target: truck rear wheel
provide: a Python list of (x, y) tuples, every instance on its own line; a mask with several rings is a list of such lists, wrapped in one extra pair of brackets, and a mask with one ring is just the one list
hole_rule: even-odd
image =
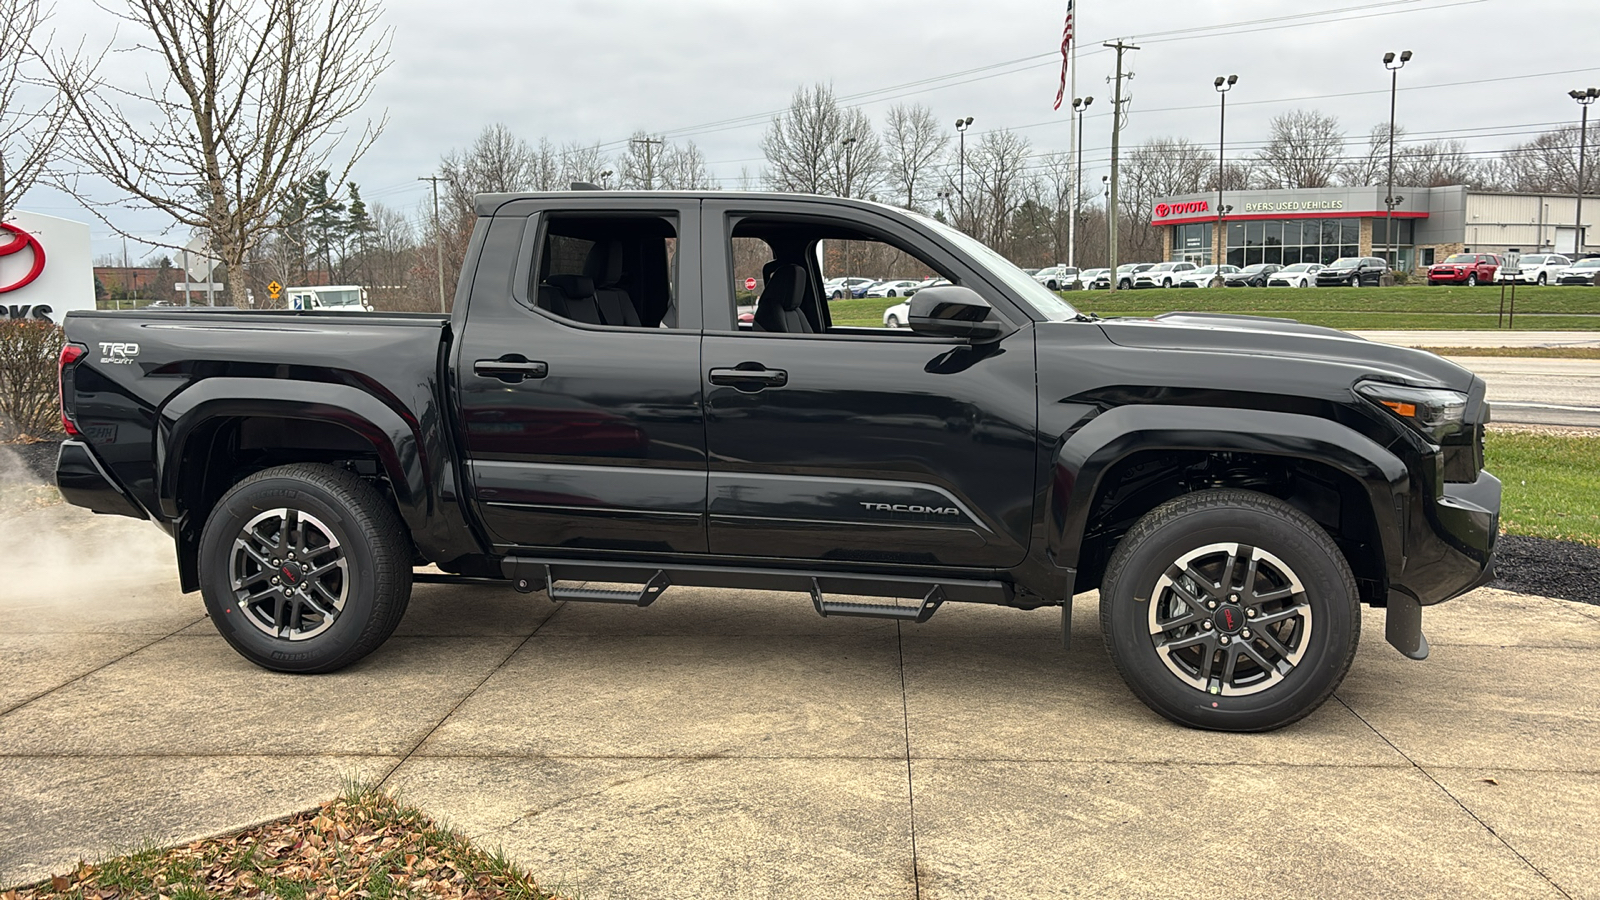
[(290, 673), (328, 673), (352, 664), (380, 646), (399, 624), (409, 600), (411, 586), (410, 543), (399, 516), (374, 487), (353, 474), (327, 465), (295, 464), (268, 469), (244, 479), (222, 496), (205, 524), (199, 551), (201, 586), (207, 611), (219, 633), (243, 656), (263, 668)]
[(1350, 567), (1328, 534), (1305, 514), (1277, 498), (1243, 490), (1208, 490), (1176, 498), (1142, 517), (1119, 543), (1108, 564), (1101, 588), (1101, 628), (1113, 662), (1130, 689), (1155, 711), (1173, 721), (1195, 728), (1242, 732), (1271, 730), (1292, 723), (1316, 710), (1340, 684), (1354, 658), (1359, 636), (1359, 601)]

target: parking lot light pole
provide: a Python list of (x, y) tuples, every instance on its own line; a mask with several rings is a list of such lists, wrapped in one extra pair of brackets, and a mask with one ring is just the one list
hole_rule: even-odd
[(1385, 201), (1387, 210), (1386, 223), (1387, 261), (1392, 278), (1395, 262), (1395, 244), (1392, 224), (1394, 207), (1403, 199), (1394, 196), (1395, 117), (1396, 109), (1397, 76), (1399, 70), (1414, 56), (1411, 50), (1404, 50), (1397, 58), (1395, 53), (1389, 52), (1384, 55), (1383, 62), (1385, 66), (1391, 73), (1391, 103), (1388, 145), (1387, 195)]
[(1575, 90), (1568, 92), (1570, 96), (1579, 103), (1582, 109), (1580, 131), (1580, 142), (1577, 171), (1578, 173), (1575, 223), (1574, 256), (1581, 256), (1585, 244), (1582, 214), (1583, 197), (1585, 188), (1585, 165), (1588, 109), (1600, 95), (1600, 88), (1591, 87), (1584, 90)]
[(1224, 213), (1223, 196), (1225, 171), (1224, 167), (1226, 94), (1237, 83), (1238, 75), (1230, 75), (1225, 78), (1221, 76), (1216, 77), (1214, 83), (1215, 90), (1219, 93), (1220, 104), (1219, 127), (1219, 140), (1217, 190), (1217, 233), (1214, 239), (1213, 264), (1220, 266), (1220, 259), (1225, 250), (1224, 241), (1226, 233), (1223, 219)]
[(956, 119), (955, 126), (959, 136), (959, 148), (958, 176), (959, 211), (961, 222), (957, 226), (966, 231), (967, 207), (964, 186), (965, 165), (964, 160), (964, 136), (967, 129), (974, 121), (972, 116)]
[(1068, 250), (1068, 265), (1076, 267), (1075, 253), (1076, 237), (1076, 227), (1080, 213), (1081, 199), (1083, 114), (1092, 103), (1094, 98), (1090, 96), (1083, 98), (1073, 98), (1072, 109), (1077, 118), (1078, 145), (1075, 150), (1076, 173), (1071, 208), (1071, 217), (1069, 221)]

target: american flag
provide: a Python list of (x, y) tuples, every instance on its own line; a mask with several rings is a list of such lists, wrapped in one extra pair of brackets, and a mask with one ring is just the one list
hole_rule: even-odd
[(1061, 45), (1062, 61), (1060, 80), (1060, 84), (1053, 108), (1058, 111), (1062, 104), (1066, 91), (1070, 56), (1069, 51), (1073, 35), (1073, 0), (1067, 0), (1065, 23)]

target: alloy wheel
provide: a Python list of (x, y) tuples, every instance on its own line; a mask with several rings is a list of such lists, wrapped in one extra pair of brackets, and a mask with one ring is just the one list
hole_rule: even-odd
[(1227, 696), (1252, 695), (1280, 683), (1300, 662), (1309, 645), (1313, 621), (1310, 602), (1300, 579), (1281, 559), (1266, 550), (1237, 542), (1209, 544), (1181, 555), (1157, 581), (1149, 604), (1148, 627), (1156, 653), (1171, 673), (1196, 690)]
[(301, 641), (317, 636), (332, 626), (345, 606), (350, 586), (346, 555), (336, 535), (321, 520), (299, 509), (275, 508), (256, 515), (242, 529), (234, 541), (230, 558), (230, 577), (235, 600), (247, 621), (265, 634), (282, 640)]

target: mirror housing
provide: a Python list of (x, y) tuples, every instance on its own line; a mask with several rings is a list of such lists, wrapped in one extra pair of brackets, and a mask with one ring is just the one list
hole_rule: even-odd
[(908, 321), (913, 333), (930, 336), (967, 338), (977, 343), (999, 339), (1006, 331), (1003, 323), (991, 317), (992, 306), (972, 289), (957, 285), (945, 285), (921, 289), (908, 300)]

